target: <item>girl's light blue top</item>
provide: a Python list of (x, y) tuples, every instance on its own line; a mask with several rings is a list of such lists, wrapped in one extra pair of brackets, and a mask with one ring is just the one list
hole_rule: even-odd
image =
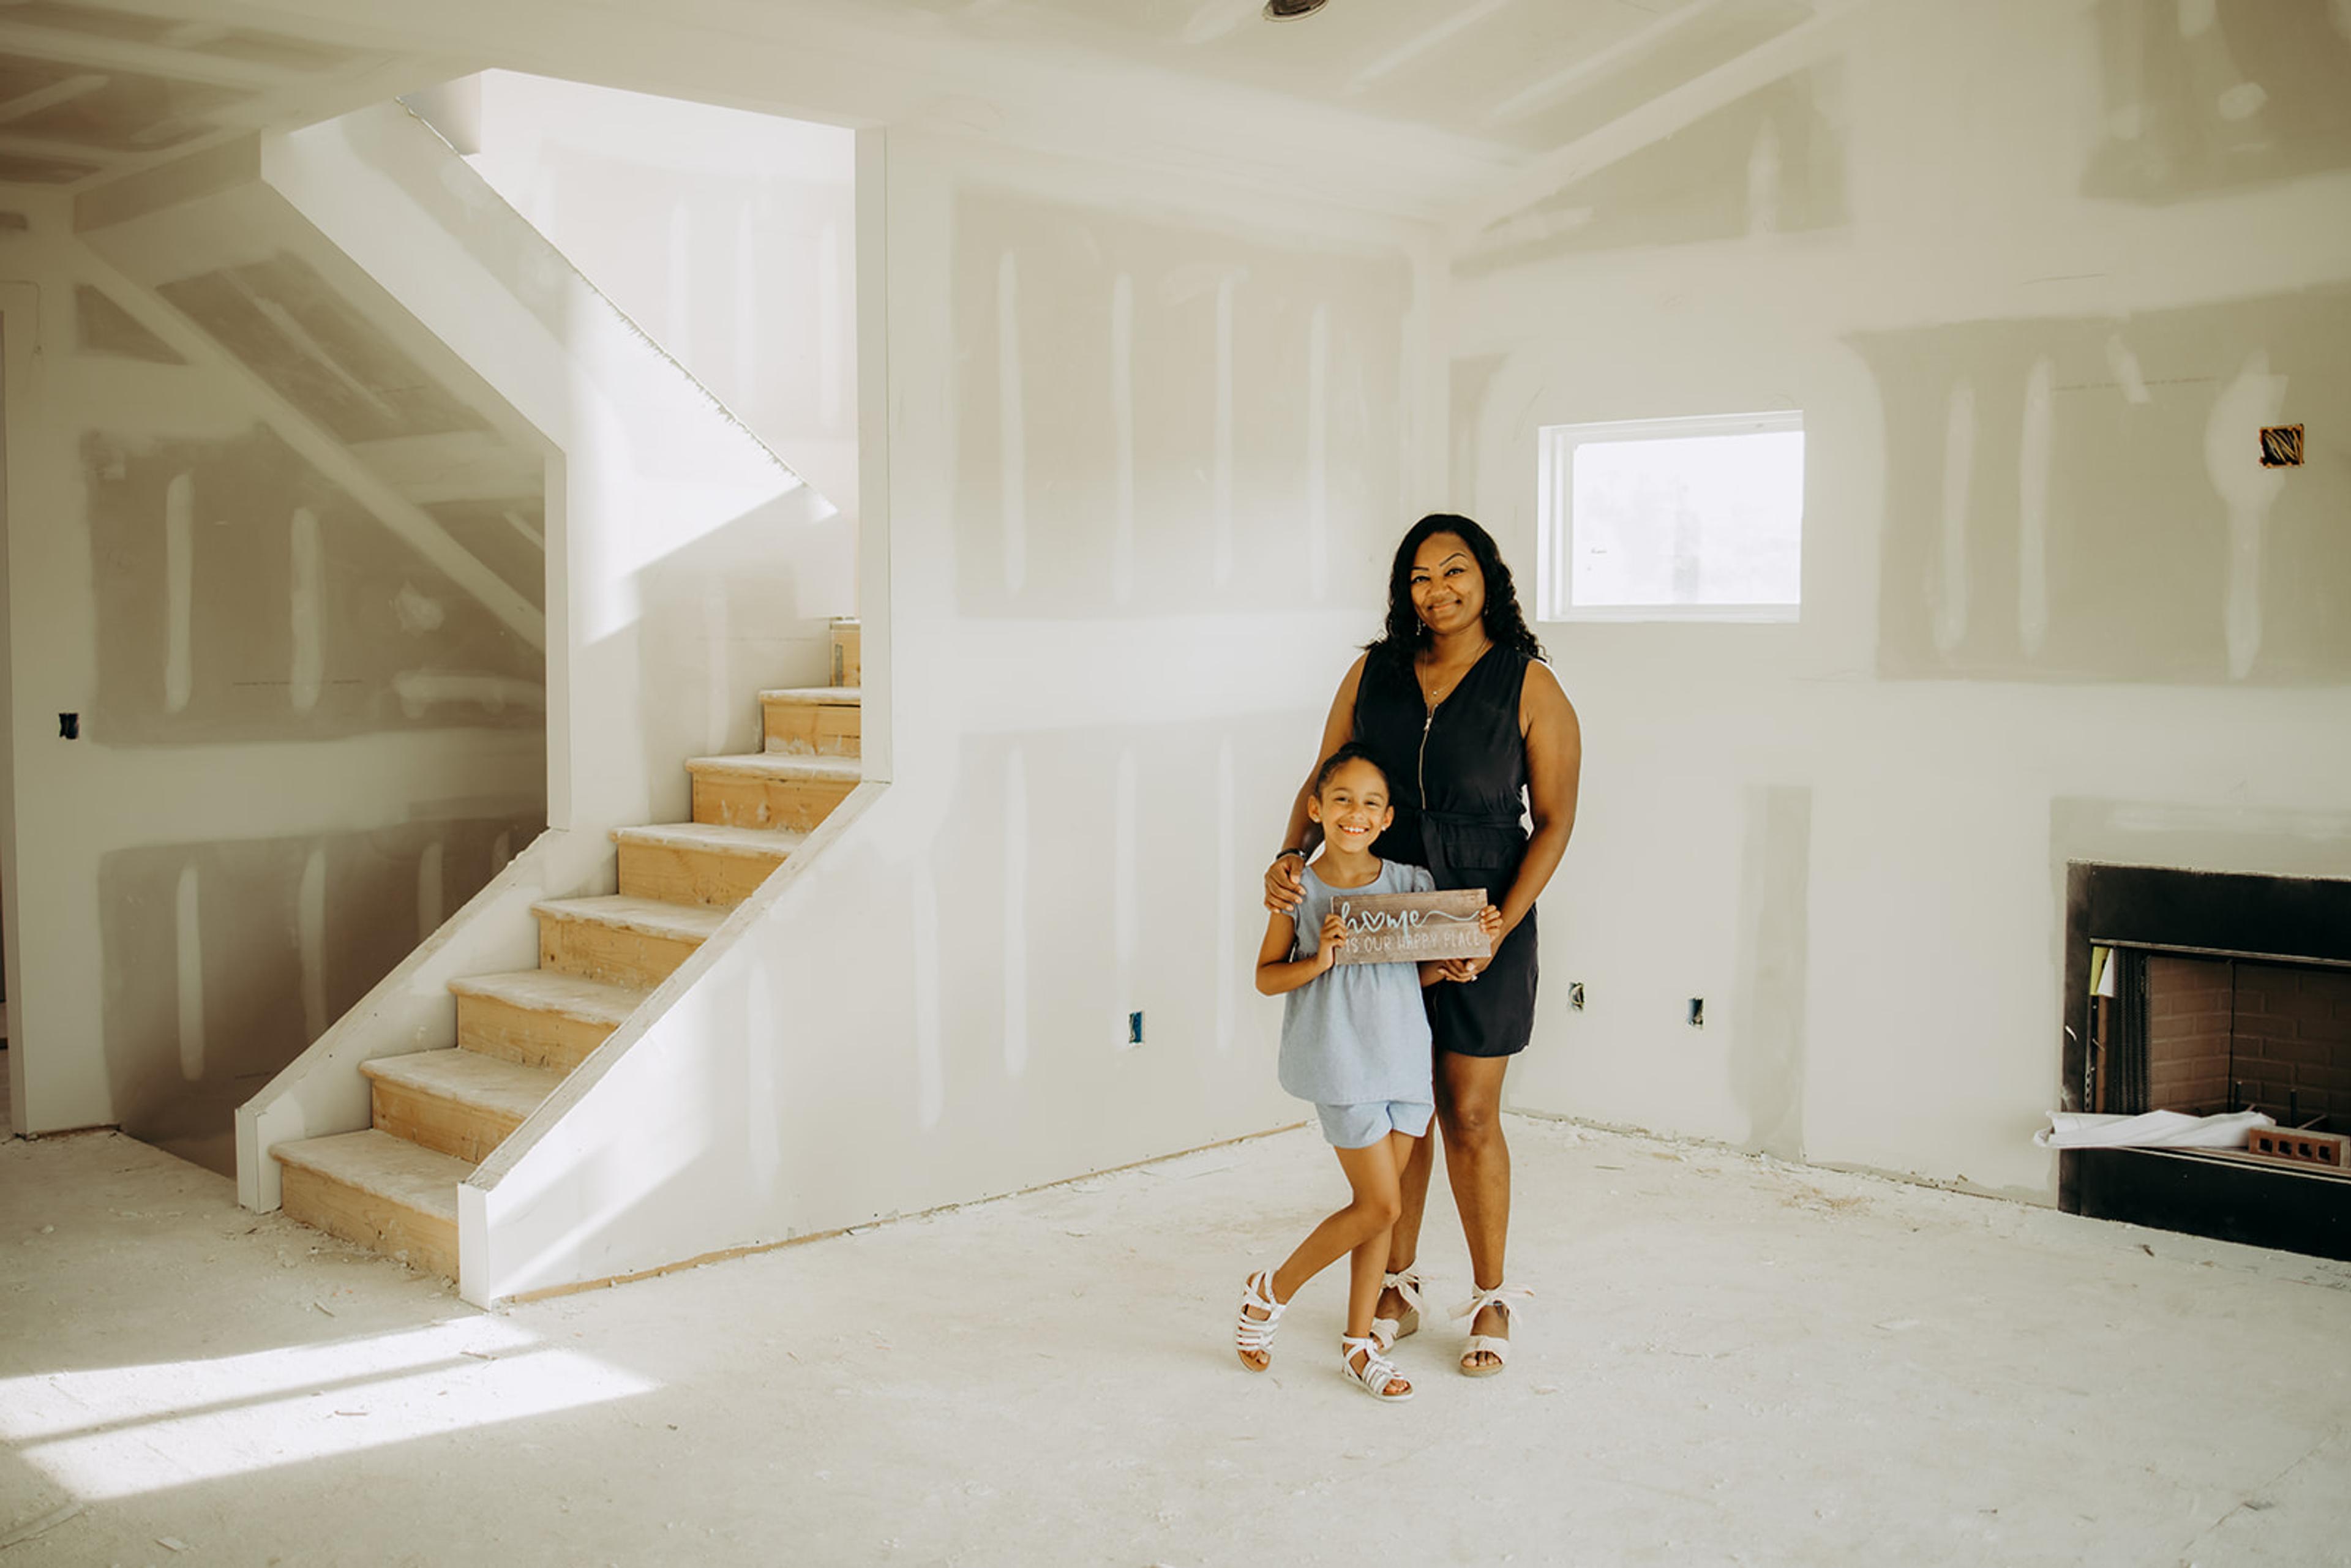
[[(1432, 1103), (1433, 1046), (1416, 963), (1392, 962), (1336, 966), (1287, 996), (1279, 1063), (1279, 1082), (1290, 1094), (1322, 1105), (1400, 1101)], [(1332, 890), (1310, 865), (1303, 870), (1304, 899), (1295, 912), (1294, 957), (1310, 957), (1319, 950), (1321, 928), (1336, 898), (1434, 891), (1428, 871), (1388, 861), (1372, 883), (1360, 887)]]

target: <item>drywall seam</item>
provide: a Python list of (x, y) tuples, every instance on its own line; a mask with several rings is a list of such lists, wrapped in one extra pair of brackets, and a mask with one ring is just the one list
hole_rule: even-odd
[(238, 382), (271, 429), (329, 479), (535, 649), (546, 648), (545, 615), (453, 538), (430, 514), (394, 490), (344, 444), (293, 405), (242, 362), (219, 350), (209, 338), (85, 244), (79, 265), (91, 280), (107, 288), (134, 319), (190, 361), (216, 367)]

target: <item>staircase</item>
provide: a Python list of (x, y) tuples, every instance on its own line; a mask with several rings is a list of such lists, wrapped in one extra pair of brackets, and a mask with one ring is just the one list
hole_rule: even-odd
[(372, 1059), (361, 1067), (371, 1084), (371, 1124), (367, 1130), (276, 1144), (286, 1215), (430, 1272), (456, 1279), (458, 1189), (474, 1170), (691, 956), (861, 780), (860, 627), (848, 620), (832, 625), (831, 686), (761, 692), (763, 750), (755, 755), (690, 759), (693, 821), (617, 830), (618, 894), (538, 903), (540, 956), (538, 968), (455, 980), (455, 1042), (449, 1048)]

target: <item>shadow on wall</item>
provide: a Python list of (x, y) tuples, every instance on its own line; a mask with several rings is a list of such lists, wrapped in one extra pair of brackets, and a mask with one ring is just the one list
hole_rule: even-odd
[(957, 598), (965, 615), (1061, 619), (1217, 611), (1243, 612), (1377, 594), (1365, 553), (1406, 512), (1402, 380), (1414, 282), (1405, 258), (1302, 252), (998, 192), (965, 191), (955, 203), (954, 328), (956, 353)]
[(2336, 0), (2282, 4), (2268, 0), (2100, 0), (2095, 19), (2103, 65), (2105, 113), (2101, 138), (2083, 179), (2085, 195), (2162, 203), (2351, 165), (2351, 6)]
[(638, 570), (628, 580), (636, 614), (608, 640), (632, 645), (645, 765), (653, 800), (679, 804), (655, 814), (685, 818), (690, 802), (684, 760), (697, 756), (757, 752), (764, 745), (759, 690), (829, 685), (829, 620), (854, 610), (836, 595), (852, 574), (855, 533), (837, 513), (812, 523), (795, 523), (803, 497), (796, 489), (772, 497)]
[(98, 868), (104, 977), (103, 1041), (113, 1104), (123, 1131), (225, 1175), (235, 1176), (234, 1111), (364, 994), (542, 830), (535, 817), (518, 816), (409, 823), (377, 831), (130, 848), (101, 856)]
[(2340, 522), (2351, 502), (2351, 441), (2314, 427), (2305, 467), (2262, 469), (2259, 428), (2351, 404), (2351, 287), (2335, 287), (2125, 318), (1977, 322), (1855, 338), (1880, 386), (1888, 448), (1880, 592), (1880, 674), (1889, 676), (2289, 685), (2339, 682), (2351, 676), (2351, 618), (2341, 613), (2341, 586), (2351, 580), (2351, 538)]
[(1452, 269), (1458, 278), (1476, 278), (1509, 267), (1584, 252), (1739, 239), (1749, 235), (1830, 230), (1847, 223), (1846, 133), (1843, 122), (1843, 65), (1828, 62), (1781, 78), (1705, 116), (1687, 128), (1600, 169), (1492, 229)]

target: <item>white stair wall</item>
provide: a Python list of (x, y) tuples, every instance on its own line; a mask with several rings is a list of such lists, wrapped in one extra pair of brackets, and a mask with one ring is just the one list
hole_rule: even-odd
[[(831, 618), (852, 608), (856, 548), (832, 510), (588, 284), (420, 120), (392, 104), (261, 142), (262, 196), (232, 191), (228, 196), (274, 226), (267, 242), (359, 270), (400, 319), (378, 321), (387, 330), (429, 330), (558, 452), (548, 475), (549, 833), (238, 1113), (240, 1197), (253, 1207), (275, 1207), (282, 1187), (273, 1145), (370, 1127), (370, 1082), (362, 1062), (449, 1046), (455, 1031), (452, 980), (530, 967), (540, 959), (538, 908), (614, 892), (614, 831), (690, 818), (689, 756), (758, 753), (763, 741), (758, 690), (826, 681)], [(507, 1142), (560, 1121), (561, 1092)], [(661, 982), (661, 997), (678, 996), (705, 954)], [(627, 1049), (619, 1034), (591, 1055), (590, 1064)], [(461, 1258), (485, 1251), (478, 1234), (462, 1241)], [(485, 1287), (461, 1274), (465, 1295), (485, 1300)]]

